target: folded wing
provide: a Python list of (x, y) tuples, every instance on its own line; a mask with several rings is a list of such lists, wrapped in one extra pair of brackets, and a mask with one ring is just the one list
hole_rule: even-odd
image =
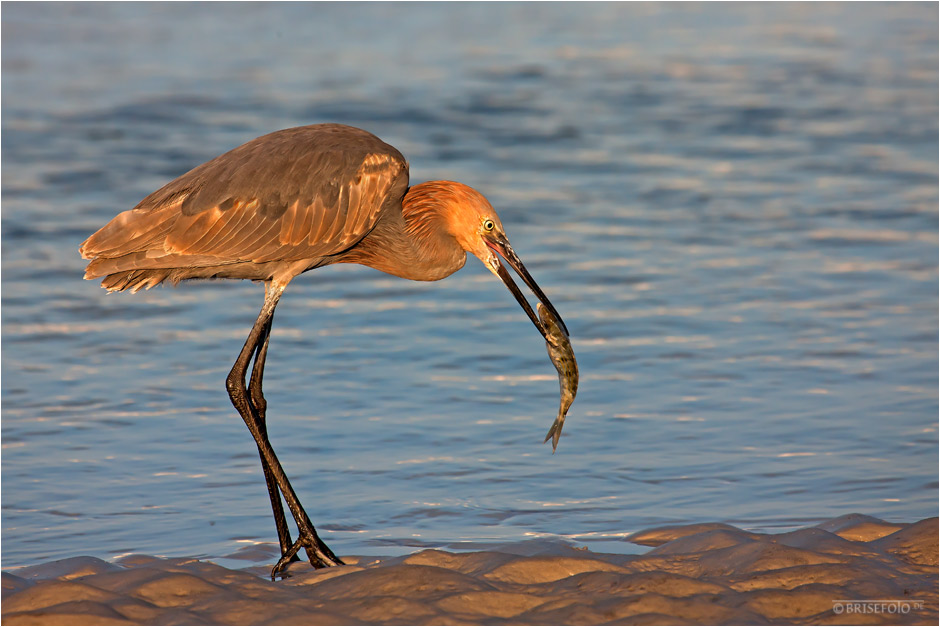
[(286, 130), (260, 137), (190, 171), (144, 199), (134, 209), (121, 213), (82, 244), (79, 252), (90, 261), (85, 278), (107, 277), (102, 285), (113, 290), (147, 288), (169, 278), (174, 281), (211, 276), (222, 277), (265, 278), (251, 274), (270, 271), (274, 264), (323, 259), (352, 247), (372, 230), (384, 211), (401, 211), (401, 200), (408, 187), (408, 164), (398, 151), (365, 131), (339, 125), (318, 125)]

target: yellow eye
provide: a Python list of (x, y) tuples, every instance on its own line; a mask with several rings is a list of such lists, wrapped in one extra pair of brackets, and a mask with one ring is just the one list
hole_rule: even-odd
[(492, 231), (495, 227), (495, 223), (491, 220), (486, 218), (483, 222), (483, 229), (486, 231)]

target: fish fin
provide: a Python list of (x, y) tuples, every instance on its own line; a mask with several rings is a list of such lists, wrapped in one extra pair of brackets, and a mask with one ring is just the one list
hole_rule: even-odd
[(548, 442), (552, 437), (554, 435), (557, 423), (557, 421), (551, 425), (551, 426), (543, 442), (544, 443)]
[(544, 443), (548, 442), (551, 438), (553, 446), (553, 455), (557, 449), (557, 447), (564, 422), (564, 415), (557, 417), (551, 426), (543, 442)]

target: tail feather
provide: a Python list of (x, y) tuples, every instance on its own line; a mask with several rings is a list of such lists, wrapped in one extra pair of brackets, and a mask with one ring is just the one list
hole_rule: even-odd
[[(208, 256), (170, 255), (148, 258), (147, 251), (113, 259), (100, 258), (92, 260), (87, 267), (84, 278), (89, 280), (104, 277), (101, 286), (109, 291), (116, 291), (148, 289), (166, 281), (175, 284), (187, 279), (204, 279), (227, 275), (222, 272), (230, 272), (229, 268), (238, 263)], [(250, 276), (240, 278), (255, 278)]]
[(99, 257), (92, 260), (85, 269), (85, 279), (91, 279), (128, 271), (145, 271), (196, 268), (224, 266), (235, 262), (206, 255), (167, 254), (161, 251), (150, 250), (137, 252), (113, 258)]
[(114, 273), (105, 277), (102, 282), (102, 287), (110, 291), (108, 292), (130, 290), (133, 294), (142, 289), (149, 289), (162, 282), (170, 276), (172, 269), (160, 269), (152, 270), (133, 270)]

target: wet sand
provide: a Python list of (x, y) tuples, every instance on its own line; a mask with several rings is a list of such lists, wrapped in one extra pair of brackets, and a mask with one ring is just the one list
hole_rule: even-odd
[(260, 571), (231, 570), (206, 561), (131, 556), (116, 564), (85, 556), (3, 572), (2, 624), (7, 625), (38, 624), (275, 624), (937, 624), (938, 521), (935, 517), (912, 524), (896, 524), (853, 513), (812, 527), (781, 534), (757, 534), (719, 523), (651, 529), (633, 534), (627, 540), (654, 548), (641, 555), (602, 554), (549, 543), (509, 545), (506, 550), (458, 553), (427, 549), (409, 556), (383, 559), (350, 557), (346, 566), (317, 571), (302, 563), (292, 565), (292, 576), (276, 583), (259, 576)]

